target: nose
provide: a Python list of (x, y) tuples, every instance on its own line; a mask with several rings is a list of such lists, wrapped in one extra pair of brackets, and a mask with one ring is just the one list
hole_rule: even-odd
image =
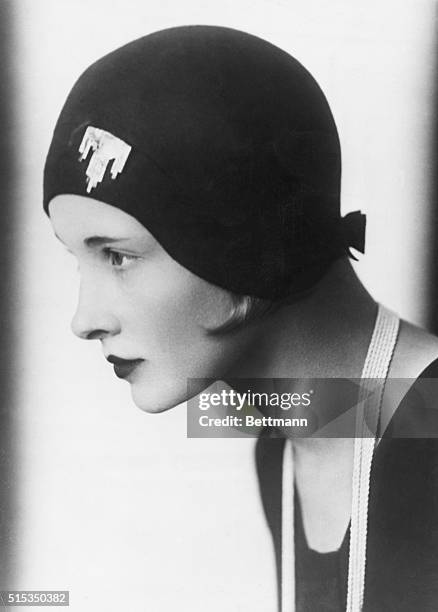
[(91, 278), (87, 281), (81, 279), (77, 309), (71, 321), (71, 328), (74, 334), (82, 339), (102, 339), (107, 336), (116, 334), (120, 332), (120, 327), (119, 320), (107, 306), (113, 302), (107, 299), (104, 292)]

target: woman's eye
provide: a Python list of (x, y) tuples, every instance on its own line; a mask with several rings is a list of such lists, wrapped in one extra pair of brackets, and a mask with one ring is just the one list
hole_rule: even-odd
[(105, 254), (109, 262), (112, 267), (120, 269), (124, 269), (128, 267), (133, 261), (137, 259), (137, 257), (132, 255), (128, 255), (111, 249), (104, 249)]

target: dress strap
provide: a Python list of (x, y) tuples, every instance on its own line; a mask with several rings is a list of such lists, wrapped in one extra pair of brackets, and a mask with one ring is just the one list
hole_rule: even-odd
[(369, 492), (371, 468), (376, 441), (383, 395), (386, 380), (398, 336), (400, 318), (391, 311), (379, 305), (375, 326), (363, 368), (356, 420), (354, 447), (352, 490), (352, 500), (347, 599), (347, 612), (360, 612), (363, 606), (365, 579)]
[[(347, 602), (346, 612), (361, 612), (364, 598), (370, 474), (385, 383), (397, 340), (399, 328), (399, 319), (396, 314), (379, 304), (374, 328), (362, 372), (362, 378), (356, 415), (356, 426), (354, 448), (352, 491), (352, 511), (351, 518)], [(295, 561), (294, 516), (294, 482), (293, 443), (288, 438), (284, 446), (282, 471), (281, 558), (281, 612), (295, 612)]]
[(295, 550), (294, 515), (294, 462), (292, 441), (287, 438), (284, 447), (283, 453), (282, 476), (282, 501), (281, 526), (281, 612), (295, 612)]

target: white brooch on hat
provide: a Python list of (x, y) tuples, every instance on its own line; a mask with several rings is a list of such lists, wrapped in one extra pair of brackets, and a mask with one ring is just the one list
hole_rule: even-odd
[(87, 179), (87, 194), (103, 180), (108, 164), (112, 159), (112, 163), (110, 171), (112, 180), (118, 177), (116, 176), (121, 173), (129, 156), (132, 147), (123, 141), (106, 131), (89, 125), (86, 130), (79, 148), (80, 156), (79, 161), (84, 161), (88, 156), (91, 149), (93, 152), (86, 171)]

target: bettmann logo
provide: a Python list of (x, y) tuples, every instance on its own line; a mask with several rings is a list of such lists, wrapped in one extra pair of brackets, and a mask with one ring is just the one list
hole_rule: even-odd
[(104, 130), (88, 125), (79, 148), (80, 156), (79, 161), (84, 161), (88, 156), (91, 149), (93, 152), (86, 171), (87, 181), (87, 194), (103, 180), (109, 162), (112, 161), (110, 172), (113, 180), (122, 172), (132, 147), (119, 138)]

